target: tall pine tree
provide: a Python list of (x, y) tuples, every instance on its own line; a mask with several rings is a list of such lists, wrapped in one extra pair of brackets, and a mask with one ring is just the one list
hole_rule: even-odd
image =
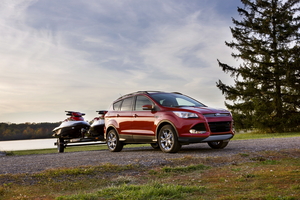
[(225, 103), (228, 108), (232, 111), (235, 122), (237, 128), (241, 129), (254, 128), (268, 132), (278, 132), (300, 130), (300, 31), (300, 10), (299, 6), (300, 0), (241, 0), (245, 8), (238, 8), (238, 12), (241, 17), (241, 20), (232, 19), (235, 26), (230, 28), (233, 37), (233, 41), (224, 43), (229, 47), (233, 49), (232, 57), (244, 61), (237, 67), (232, 67), (218, 60), (220, 66), (224, 72), (229, 73), (234, 79), (235, 85), (226, 85), (220, 79), (216, 86), (225, 94), (226, 100), (231, 100), (233, 104)]

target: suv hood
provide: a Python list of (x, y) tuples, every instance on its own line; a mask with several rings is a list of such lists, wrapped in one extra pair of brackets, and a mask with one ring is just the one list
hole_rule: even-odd
[(221, 113), (231, 113), (228, 110), (220, 108), (203, 107), (202, 107), (181, 107), (182, 109), (187, 110), (194, 111), (202, 114), (206, 114)]

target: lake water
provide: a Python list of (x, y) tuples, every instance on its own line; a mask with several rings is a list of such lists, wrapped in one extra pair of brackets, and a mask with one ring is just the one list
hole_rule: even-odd
[(0, 151), (7, 151), (22, 150), (39, 149), (43, 149), (56, 148), (56, 146), (54, 146), (54, 141), (55, 143), (57, 139), (55, 138), (52, 138), (48, 139), (42, 139), (24, 140), (18, 140), (4, 141), (0, 141)]

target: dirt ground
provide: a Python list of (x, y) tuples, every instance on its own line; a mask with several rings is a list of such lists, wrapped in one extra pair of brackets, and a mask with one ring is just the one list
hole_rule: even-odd
[(237, 140), (231, 141), (225, 149), (211, 149), (208, 145), (204, 143), (182, 146), (182, 149), (177, 153), (164, 153), (159, 150), (154, 150), (149, 144), (149, 147), (131, 148), (125, 148), (120, 152), (109, 152), (108, 150), (90, 151), (48, 154), (19, 156), (4, 156), (0, 157), (0, 174), (35, 173), (49, 169), (64, 167), (73, 167), (95, 165), (99, 165), (104, 163), (108, 163), (120, 165), (134, 164), (138, 164), (145, 167), (161, 165), (165, 165), (169, 163), (171, 159), (178, 158), (183, 158), (188, 156), (197, 158), (198, 157), (202, 158), (211, 157), (226, 157), (244, 153), (250, 154), (261, 151), (277, 151), (287, 149), (300, 149), (300, 137), (292, 137), (288, 138), (277, 138), (265, 139), (243, 140)]

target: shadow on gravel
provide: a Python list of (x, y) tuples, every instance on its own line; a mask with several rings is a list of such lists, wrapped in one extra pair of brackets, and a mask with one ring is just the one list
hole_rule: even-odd
[[(209, 155), (210, 154), (220, 153), (225, 152), (234, 152), (235, 150), (235, 149), (228, 147), (227, 147), (223, 149), (213, 149), (208, 146), (209, 145), (203, 144), (193, 144), (189, 145), (184, 145), (179, 152), (175, 153), (169, 153), (172, 154), (200, 154), (204, 153)], [(169, 154), (163, 152), (159, 149), (154, 149), (151, 147), (131, 147), (133, 148), (128, 147), (126, 148), (124, 148), (120, 153), (124, 152), (129, 152), (133, 153), (143, 152), (148, 154), (149, 153), (156, 153)]]

